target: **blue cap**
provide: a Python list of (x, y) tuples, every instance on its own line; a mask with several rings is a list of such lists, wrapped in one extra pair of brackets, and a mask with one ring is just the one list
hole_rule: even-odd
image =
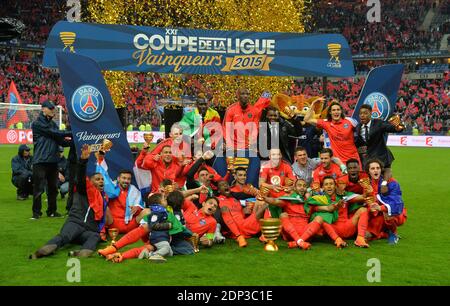
[(47, 100), (42, 103), (42, 107), (45, 107), (50, 109), (54, 109), (55, 107), (55, 105), (51, 102), (48, 100)]

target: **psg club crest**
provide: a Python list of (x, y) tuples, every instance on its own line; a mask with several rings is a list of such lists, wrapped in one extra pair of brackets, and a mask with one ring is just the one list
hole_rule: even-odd
[(379, 92), (373, 92), (366, 97), (363, 103), (363, 104), (367, 104), (371, 106), (372, 108), (372, 118), (386, 120), (390, 112), (390, 106), (388, 98), (383, 94)]
[(104, 100), (99, 90), (94, 87), (90, 85), (84, 85), (75, 90), (72, 96), (71, 103), (73, 111), (76, 117), (81, 120), (87, 122), (91, 122), (99, 118), (103, 112), (104, 108)]

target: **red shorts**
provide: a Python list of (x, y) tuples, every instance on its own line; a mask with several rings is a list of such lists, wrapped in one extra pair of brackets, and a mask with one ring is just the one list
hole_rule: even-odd
[(249, 238), (253, 236), (260, 232), (260, 224), (256, 217), (255, 212), (251, 213), (248, 217), (244, 219), (242, 223), (238, 225), (241, 232), (244, 236), (244, 237)]
[(374, 215), (370, 215), (367, 231), (372, 234), (372, 240), (379, 239), (387, 238), (387, 234), (386, 232), (387, 228), (386, 225), (394, 226), (397, 227), (401, 225), (406, 222), (407, 216), (406, 209), (404, 209), (401, 215), (396, 216), (388, 220), (385, 219), (383, 214), (379, 214), (375, 216)]
[(131, 219), (127, 225), (126, 225), (123, 219), (117, 219), (115, 218), (112, 224), (111, 224), (106, 227), (111, 228), (117, 228), (119, 231), (119, 233), (127, 233), (132, 230), (138, 227), (139, 226), (136, 221), (136, 218)]
[[(300, 237), (304, 232), (305, 231), (308, 224), (308, 220), (306, 220), (303, 218), (289, 217), (289, 222), (294, 226), (295, 230)], [(294, 237), (291, 237), (287, 232), (282, 229), (282, 236), (284, 240), (290, 241), (294, 240)]]
[(332, 225), (338, 236), (344, 239), (349, 238), (355, 235), (357, 231), (357, 226), (353, 224), (351, 219), (347, 219), (347, 220), (338, 221)]

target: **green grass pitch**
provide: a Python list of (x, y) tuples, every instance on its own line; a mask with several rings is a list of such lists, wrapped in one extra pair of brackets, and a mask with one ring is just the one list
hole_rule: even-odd
[[(209, 285), (349, 285), (450, 285), (450, 268), (448, 261), (450, 252), (449, 227), (450, 191), (450, 150), (435, 148), (392, 148), (396, 160), (393, 165), (394, 177), (400, 182), (408, 212), (408, 221), (398, 230), (402, 238), (397, 246), (391, 246), (384, 240), (371, 242), (370, 249), (360, 249), (353, 246), (353, 241), (349, 241), (351, 246), (343, 250), (337, 250), (329, 240), (313, 241), (313, 250), (288, 249), (285, 242), (278, 240), (279, 252), (266, 253), (257, 238), (250, 239), (248, 248), (240, 249), (234, 241), (229, 240), (223, 245), (218, 245), (191, 256), (174, 256), (164, 264), (153, 264), (143, 260), (129, 260), (119, 264), (112, 264), (97, 256), (81, 260), (81, 283), (70, 283), (66, 280), (68, 251), (77, 247), (67, 247), (51, 257), (33, 261), (28, 260), (28, 255), (58, 233), (65, 219), (52, 219), (45, 217), (36, 221), (31, 220), (31, 199), (21, 202), (16, 200), (15, 189), (11, 183), (10, 159), (17, 153), (17, 146), (0, 145), (0, 176), (2, 183), (0, 187), (0, 285), (190, 285), (194, 286)], [(379, 259), (381, 266), (381, 282), (371, 284), (367, 280), (367, 274), (370, 268), (367, 263), (370, 258)], [(64, 213), (65, 201), (58, 199), (58, 211)], [(47, 204), (43, 199), (44, 213)]]

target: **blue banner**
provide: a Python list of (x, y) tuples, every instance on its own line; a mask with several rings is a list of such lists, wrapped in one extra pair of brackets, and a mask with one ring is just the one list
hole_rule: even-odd
[[(109, 148), (101, 147), (105, 139), (112, 142), (112, 146), (105, 156), (105, 160), (108, 166), (108, 171), (111, 178), (115, 179), (121, 169), (133, 170), (133, 161), (132, 154), (127, 141), (126, 132), (123, 128), (106, 85), (99, 66), (95, 61), (87, 57), (70, 53), (57, 52), (56, 56), (61, 77), (73, 137), (78, 154), (83, 144), (89, 144), (96, 152), (100, 149), (106, 150)], [(88, 174), (95, 172), (95, 167), (96, 159), (92, 153), (88, 163)]]
[(372, 106), (372, 118), (387, 120), (393, 113), (395, 109), (398, 92), (404, 68), (404, 65), (400, 64), (394, 64), (392, 65), (386, 65), (375, 68), (370, 71), (367, 77), (359, 98), (351, 117), (359, 121), (359, 109), (364, 104), (368, 104)]
[(47, 67), (57, 67), (55, 52), (75, 53), (87, 56), (95, 60), (102, 70), (116, 70), (142, 72), (201, 74), (250, 75), (263, 76), (315, 76), (348, 77), (354, 75), (354, 70), (351, 51), (345, 38), (339, 34), (301, 34), (293, 33), (199, 30), (180, 28), (161, 28), (141, 26), (96, 24), (60, 21), (52, 29), (45, 48), (43, 65)]

